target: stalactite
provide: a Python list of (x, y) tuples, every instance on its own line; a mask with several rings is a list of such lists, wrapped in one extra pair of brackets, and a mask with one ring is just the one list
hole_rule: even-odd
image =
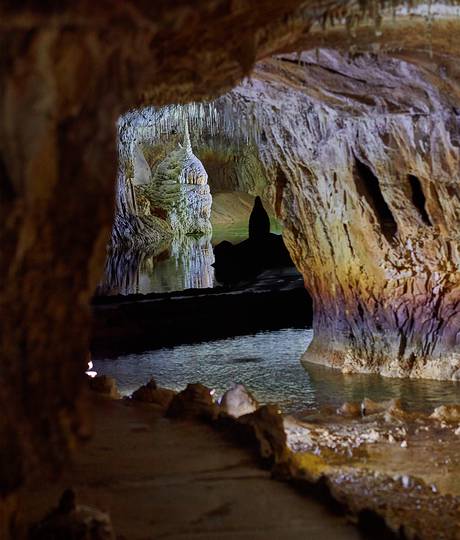
[[(126, 130), (120, 144), (127, 146), (128, 155), (132, 145), (130, 139), (145, 140), (152, 144), (157, 144), (167, 139), (176, 132), (182, 132), (183, 126), (187, 123), (193, 138), (215, 137), (228, 140), (237, 145), (259, 144), (260, 130), (253, 109), (248, 108), (248, 104), (241, 100), (237, 102), (224, 96), (211, 102), (193, 103), (182, 105), (172, 105), (160, 108), (149, 107), (143, 110), (142, 115), (137, 111), (132, 111), (120, 119), (120, 131)], [(135, 134), (133, 131), (137, 122), (140, 126)], [(145, 125), (145, 118), (149, 118), (148, 125)]]

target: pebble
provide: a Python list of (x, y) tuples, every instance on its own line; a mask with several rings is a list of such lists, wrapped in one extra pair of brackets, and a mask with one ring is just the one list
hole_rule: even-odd
[(407, 475), (403, 475), (401, 478), (401, 482), (402, 486), (406, 489), (410, 487), (411, 481), (410, 477)]

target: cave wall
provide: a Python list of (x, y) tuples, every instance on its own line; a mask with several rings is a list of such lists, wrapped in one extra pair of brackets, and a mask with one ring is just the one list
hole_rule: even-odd
[[(186, 119), (188, 119), (191, 142), (194, 153), (203, 163), (208, 174), (208, 182), (213, 193), (233, 191), (238, 191), (261, 195), (266, 187), (266, 179), (259, 159), (257, 143), (249, 137), (246, 141), (245, 126), (237, 126), (237, 122), (247, 115), (232, 114), (222, 109), (225, 105), (232, 107), (236, 94), (230, 94), (209, 103), (216, 103), (216, 120), (211, 131), (204, 120), (193, 115), (197, 114), (195, 106), (184, 105), (180, 114), (167, 108), (147, 107), (131, 111), (119, 118), (119, 150), (124, 178), (132, 178), (135, 184), (142, 181), (136, 178), (135, 170), (138, 148), (140, 148), (153, 174), (161, 162), (182, 143)], [(159, 122), (166, 125), (163, 130), (158, 127)], [(166, 122), (164, 117), (170, 115)]]
[(160, 1), (154, 5), (140, 0), (91, 2), (40, 2), (31, 0), (26, 2), (5, 1), (0, 4), (0, 231), (0, 321), (0, 538), (18, 537), (17, 516), (19, 488), (38, 474), (58, 472), (80, 438), (87, 435), (89, 414), (84, 412), (84, 371), (86, 366), (90, 320), (89, 300), (100, 277), (113, 218), (115, 179), (117, 175), (116, 120), (120, 114), (143, 103), (157, 105), (211, 97), (234, 86), (251, 68), (254, 61), (295, 40), (309, 22), (297, 11), (300, 1), (261, 1), (258, 11), (246, 3), (201, 0), (196, 3)]
[[(0, 408), (0, 537), (7, 538), (19, 535), (16, 522), (19, 488), (37, 474), (58, 472), (78, 440), (88, 434), (83, 395), (89, 328), (89, 300), (101, 274), (113, 217), (115, 180), (117, 175), (116, 120), (126, 110), (146, 104), (160, 105), (211, 98), (229, 90), (251, 71), (254, 62), (276, 52), (301, 50), (305, 34), (315, 19), (321, 18), (336, 3), (260, 0), (257, 11), (250, 2), (197, 0), (191, 7), (186, 0), (149, 2), (139, 0), (90, 2), (86, 0), (51, 2), (5, 0), (0, 6), (0, 243), (2, 247), (0, 266)], [(300, 267), (311, 231), (318, 235), (318, 257), (330, 243), (325, 226), (305, 226), (313, 214), (308, 210), (314, 191), (303, 160), (283, 160), (291, 170), (277, 170), (266, 155), (267, 170), (284, 186), (283, 193), (275, 198), (279, 212), (292, 232), (286, 237)], [(433, 49), (455, 49), (455, 28), (444, 34), (433, 32)], [(330, 191), (319, 185), (320, 220), (324, 220)], [(409, 36), (403, 23), (388, 32), (390, 37)], [(438, 208), (438, 215), (452, 214), (432, 197), (427, 208)], [(315, 134), (329, 122), (327, 115), (317, 118)], [(405, 55), (409, 48), (396, 39), (398, 54)], [(334, 42), (351, 40), (333, 31)], [(413, 168), (412, 173), (427, 182), (420, 169)], [(375, 34), (367, 28), (361, 41)], [(311, 276), (308, 285), (315, 292), (315, 282)], [(291, 127), (283, 117), (282, 131)], [(332, 327), (318, 324), (317, 331)], [(287, 132), (280, 141), (290, 142)], [(316, 288), (318, 294), (323, 284), (320, 279)], [(304, 275), (312, 275), (310, 263)], [(323, 293), (332, 293), (326, 283)], [(418, 39), (418, 28), (411, 34)], [(454, 259), (450, 254), (442, 263)]]
[(355, 57), (321, 49), (319, 55), (315, 52), (286, 56), (258, 64), (251, 82), (234, 89), (247, 98), (264, 102), (255, 117), (263, 127), (265, 143), (261, 145), (260, 154), (269, 178), (269, 196), (284, 226), (284, 238), (314, 300), (314, 340), (304, 358), (339, 368), (346, 372), (375, 372), (383, 375), (452, 379), (460, 379), (460, 275), (459, 271), (460, 167), (460, 121), (455, 94), (442, 91), (442, 84), (434, 84), (432, 75), (413, 65), (385, 56), (366, 54)]

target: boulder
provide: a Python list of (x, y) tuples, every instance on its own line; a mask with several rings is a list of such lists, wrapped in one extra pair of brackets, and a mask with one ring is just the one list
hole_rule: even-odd
[(194, 418), (199, 418), (209, 420), (217, 417), (219, 410), (213, 399), (213, 391), (201, 384), (197, 383), (187, 385), (186, 389), (174, 396), (165, 415), (171, 418), (181, 418), (185, 419)]
[(357, 402), (344, 402), (337, 410), (337, 414), (346, 417), (358, 417), (362, 415), (361, 407), (361, 403)]
[(234, 384), (230, 389), (225, 392), (220, 402), (220, 406), (223, 411), (232, 416), (237, 418), (243, 415), (252, 413), (256, 411), (258, 407), (258, 403), (255, 399), (243, 384)]
[(118, 391), (115, 379), (111, 377), (104, 375), (98, 375), (93, 378), (89, 378), (89, 385), (91, 390), (98, 393), (102, 394), (113, 399), (119, 399), (120, 395)]
[(284, 429), (283, 416), (277, 407), (273, 405), (266, 405), (259, 408), (253, 413), (239, 417), (238, 422), (251, 428), (259, 444), (259, 450), (262, 458), (272, 460), (276, 463), (280, 463), (284, 460), (287, 449), (287, 437)]
[(161, 388), (158, 387), (153, 377), (149, 382), (138, 389), (132, 394), (131, 399), (135, 401), (154, 404), (157, 405), (166, 410), (170, 405), (172, 400), (176, 394), (175, 392), (169, 389)]
[(437, 420), (448, 422), (460, 422), (460, 405), (443, 405), (434, 409), (434, 411), (430, 417)]
[(376, 402), (368, 398), (364, 398), (361, 404), (362, 415), (369, 415), (381, 413), (385, 412), (389, 412), (402, 411), (402, 407), (401, 400), (396, 398), (380, 402)]

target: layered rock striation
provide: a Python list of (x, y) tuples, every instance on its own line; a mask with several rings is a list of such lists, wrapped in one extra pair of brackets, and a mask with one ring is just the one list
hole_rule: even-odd
[(346, 371), (373, 372), (384, 375), (452, 379), (460, 379), (460, 275), (459, 270), (460, 168), (460, 118), (457, 113), (457, 96), (433, 73), (390, 57), (364, 54), (355, 57), (327, 50), (282, 57), (259, 64), (250, 82), (233, 90), (249, 102), (263, 104), (253, 113), (263, 132), (259, 156), (269, 180), (266, 192), (284, 226), (284, 238), (314, 300), (314, 340), (305, 356), (306, 360), (323, 363)]

